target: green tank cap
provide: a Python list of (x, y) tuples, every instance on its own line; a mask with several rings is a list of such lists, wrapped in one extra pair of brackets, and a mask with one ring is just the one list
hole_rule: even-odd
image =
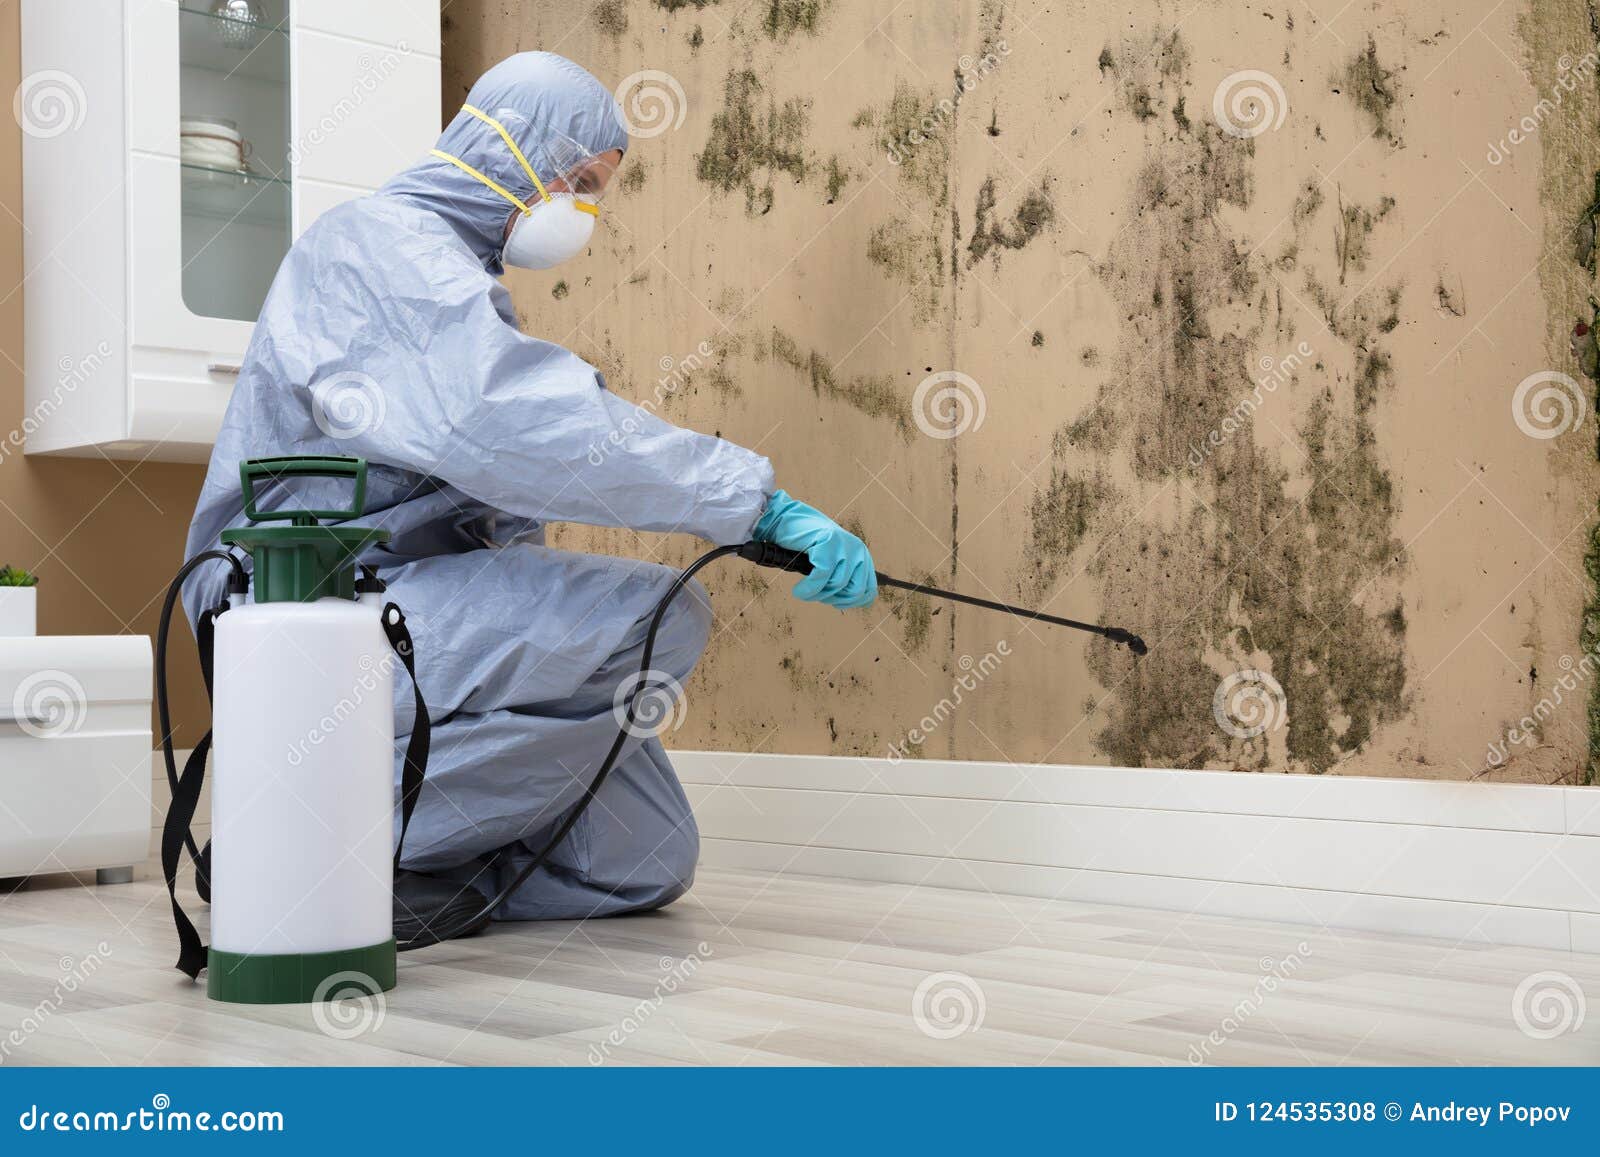
[[(340, 456), (304, 455), (249, 459), (240, 463), (240, 474), (245, 516), (253, 523), (288, 520), (291, 525), (235, 527), (221, 532), (220, 541), (226, 546), (240, 546), (253, 556), (254, 598), (257, 603), (285, 601), (307, 602), (326, 597), (354, 599), (357, 559), (366, 547), (389, 540), (390, 532), (382, 528), (320, 525), (319, 519), (353, 520), (364, 513), (367, 467), (365, 459)], [(353, 492), (350, 507), (343, 509), (288, 509), (261, 511), (256, 506), (255, 485), (291, 477), (352, 478)]]

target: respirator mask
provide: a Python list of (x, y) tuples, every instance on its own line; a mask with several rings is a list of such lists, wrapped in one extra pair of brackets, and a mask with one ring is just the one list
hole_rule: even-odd
[[(462, 108), (495, 129), (526, 173), (537, 196), (525, 202), (509, 190), (457, 157), (434, 148), (432, 155), (447, 160), (499, 194), (518, 211), (501, 251), (503, 264), (530, 269), (549, 269), (582, 253), (590, 241), (599, 212), (599, 202), (611, 173), (596, 162), (596, 156), (562, 133), (548, 132), (538, 151), (538, 167), (527, 158), (501, 122), (469, 104)], [(538, 175), (541, 169), (551, 177), (548, 184)]]
[(536, 270), (548, 269), (580, 254), (587, 246), (595, 226), (597, 210), (593, 203), (566, 192), (556, 192), (533, 204), (517, 216), (503, 249), (502, 260), (507, 265)]

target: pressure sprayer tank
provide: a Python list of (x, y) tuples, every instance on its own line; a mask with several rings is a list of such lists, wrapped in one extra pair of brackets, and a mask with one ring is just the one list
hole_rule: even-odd
[[(246, 517), (254, 523), (288, 519), (289, 525), (240, 527), (223, 532), (221, 542), (248, 550), (253, 558), (253, 601), (217, 617), (214, 644), (211, 919), (207, 993), (214, 999), (255, 1004), (325, 1000), (330, 987), (353, 985), (374, 992), (393, 988), (397, 963), (392, 921), (394, 810), (394, 668), (398, 662), (381, 626), (382, 602), (376, 593), (358, 594), (355, 560), (365, 547), (388, 539), (387, 531), (366, 527), (320, 525), (318, 519), (355, 519), (364, 507), (366, 463), (352, 458), (304, 456), (247, 461), (241, 468)], [(255, 486), (287, 477), (352, 478), (356, 493), (349, 509), (258, 511)]]

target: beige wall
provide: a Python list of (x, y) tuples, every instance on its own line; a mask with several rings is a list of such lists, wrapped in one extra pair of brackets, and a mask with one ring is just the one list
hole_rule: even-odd
[[(635, 142), (594, 255), (552, 275), (511, 275), (524, 325), (594, 359), (616, 389), (773, 456), (783, 485), (863, 532), (886, 570), (1138, 628), (1156, 647), (1143, 663), (1064, 633), (901, 598), (849, 616), (792, 603), (772, 578), (727, 564), (713, 577), (719, 631), (690, 690), (679, 746), (882, 754), (969, 682), (915, 750), (927, 756), (1313, 770), (1368, 774), (1557, 780), (1586, 774), (1588, 684), (1578, 637), (1595, 478), (1593, 425), (1546, 441), (1526, 437), (1511, 419), (1511, 393), (1529, 373), (1574, 370), (1564, 336), (1592, 289), (1569, 232), (1590, 194), (1598, 147), (1593, 76), (1538, 108), (1596, 48), (1579, 0), (1506, 3), (1487, 16), (1467, 0), (1378, 5), (1315, 0), (1274, 10), (1219, 3), (872, 5), (621, 0), (514, 6), (453, 0), (445, 14), (446, 115), (482, 67), (515, 48), (548, 47), (578, 58), (610, 82), (653, 69), (682, 125)], [(0, 458), (0, 557), (40, 571), (42, 631), (149, 631), (201, 477), (196, 467)], [(0, 116), (0, 424), (20, 423), (23, 270), (19, 129)], [(1218, 681), (1242, 667), (1266, 670), (1287, 690), (1287, 724), (1248, 741), (1228, 736), (1212, 715)], [(1246, 140), (1218, 132), (1212, 98), (1224, 76), (1247, 68), (1271, 73), (1289, 106), (1283, 126)], [(984, 422), (951, 440), (924, 434), (911, 404), (919, 381), (942, 369), (968, 373), (984, 395)], [(557, 541), (686, 562), (696, 543), (562, 529)], [(0, 94), (19, 81), (17, 0), (0, 0)], [(1537, 710), (1537, 740), (1509, 745), (1509, 768), (1489, 768), (1485, 751)], [(1538, 128), (1497, 165), (1485, 153), (1529, 115)], [(184, 662), (181, 716), (199, 717), (193, 667)], [(927, 116), (934, 131), (906, 150), (906, 134)], [(1266, 377), (1260, 408), (1236, 409)]]
[[(39, 574), (39, 631), (46, 634), (153, 633), (166, 585), (179, 563), (188, 522), (204, 471), (199, 467), (87, 459), (29, 459), (12, 449), (9, 433), (20, 428), (25, 414), (22, 368), (23, 314), (27, 306), (27, 270), (24, 264), (21, 180), (21, 129), (11, 113), (11, 98), (21, 80), (19, 0), (0, 0), (0, 92), (6, 107), (0, 118), (0, 447), (0, 559)], [(175, 635), (173, 692), (180, 744), (193, 744), (204, 721), (203, 698), (187, 626), (178, 624)], [(103, 176), (85, 172), (84, 180), (104, 180)]]
[[(1155, 647), (1143, 662), (1066, 633), (899, 598), (848, 616), (792, 603), (772, 578), (727, 564), (713, 577), (719, 631), (689, 691), (679, 746), (881, 755), (994, 654), (999, 666), (926, 732), (921, 755), (1553, 781), (1586, 777), (1588, 665), (1579, 662), (1584, 557), (1596, 488), (1593, 424), (1547, 441), (1526, 436), (1511, 418), (1512, 391), (1535, 371), (1576, 372), (1564, 340), (1591, 287), (1570, 240), (1596, 165), (1594, 41), (1581, 0), (1380, 3), (972, 2), (946, 5), (630, 0), (517, 5), (457, 0), (445, 12), (446, 116), (481, 69), (512, 50), (547, 47), (578, 58), (610, 83), (649, 68), (679, 125), (635, 142), (592, 257), (552, 274), (511, 275), (524, 325), (594, 359), (614, 387), (682, 422), (759, 448), (777, 461), (781, 484), (862, 531), (886, 570), (1140, 629)], [(1212, 713), (1218, 682), (1239, 669), (1266, 670), (1286, 690), (1288, 723), (1249, 740), (1228, 735)], [(1227, 76), (1250, 68), (1271, 73), (1288, 108), (1283, 124), (1248, 140), (1219, 131), (1212, 97)], [(950, 440), (924, 434), (912, 406), (919, 381), (941, 369), (970, 374), (987, 404), (983, 423)], [(558, 540), (685, 562), (696, 544), (568, 530)], [(1537, 738), (1510, 745), (1509, 768), (1491, 768), (1487, 750), (1538, 706)], [(1493, 165), (1487, 148), (1532, 114), (1538, 129)], [(934, 130), (892, 164), (886, 148), (927, 117)], [(1583, 79), (1541, 113), (1567, 65)]]

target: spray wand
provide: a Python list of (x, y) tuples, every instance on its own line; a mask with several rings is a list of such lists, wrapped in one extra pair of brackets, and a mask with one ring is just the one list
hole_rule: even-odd
[[(875, 571), (878, 584), (915, 593), (949, 600), (1102, 636), (1114, 643), (1127, 646), (1134, 655), (1145, 655), (1149, 649), (1140, 636), (1124, 628), (1103, 626), (1048, 614), (1042, 612), (891, 577)], [(759, 565), (789, 571), (804, 575), (811, 573), (812, 567), (806, 554), (769, 543), (751, 541), (738, 548), (739, 557)]]

